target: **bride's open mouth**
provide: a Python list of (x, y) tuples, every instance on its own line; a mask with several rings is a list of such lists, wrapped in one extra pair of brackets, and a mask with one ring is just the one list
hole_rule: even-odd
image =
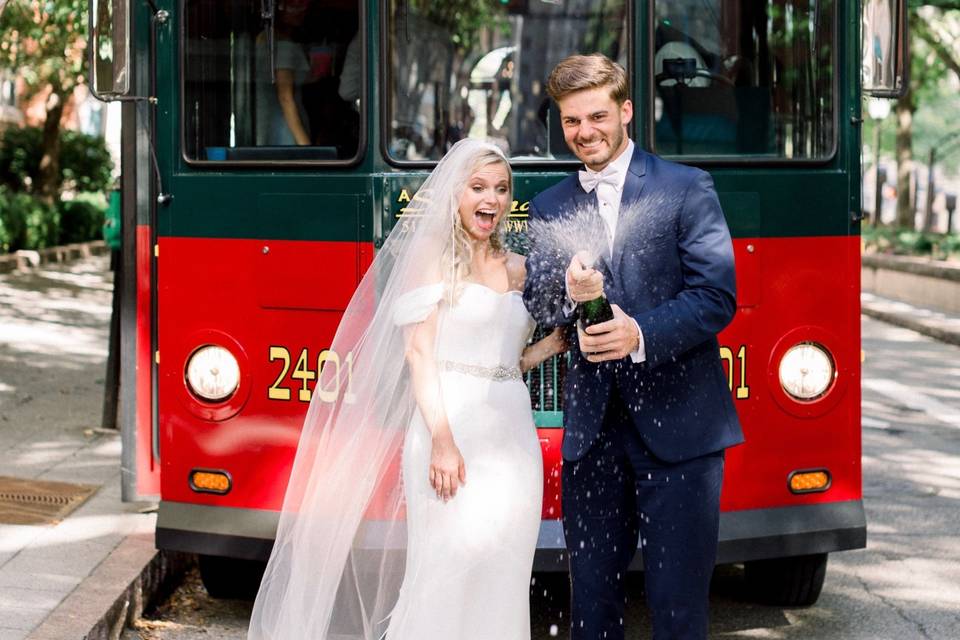
[(495, 224), (496, 212), (492, 211), (479, 210), (474, 214), (479, 228), (485, 231), (492, 231)]

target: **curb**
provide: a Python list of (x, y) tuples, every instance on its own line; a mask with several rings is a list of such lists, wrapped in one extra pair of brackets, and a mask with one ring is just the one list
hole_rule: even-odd
[(863, 315), (894, 325), (909, 329), (948, 344), (960, 346), (960, 333), (918, 320), (902, 314), (886, 311), (865, 304), (861, 304), (861, 311)]
[(63, 263), (92, 256), (109, 254), (110, 250), (102, 239), (88, 242), (71, 244), (38, 250), (18, 250), (12, 254), (0, 256), (0, 274), (21, 270), (26, 270), (46, 264), (57, 263)]
[(192, 555), (176, 552), (156, 551), (153, 533), (142, 533), (129, 536), (119, 543), (90, 575), (53, 610), (41, 624), (28, 635), (27, 640), (117, 640), (125, 628), (139, 619), (145, 608), (179, 580), (194, 561)]
[(947, 280), (954, 282), (960, 282), (960, 263), (949, 261), (938, 261), (927, 258), (871, 253), (861, 255), (861, 266), (873, 269), (883, 269)]

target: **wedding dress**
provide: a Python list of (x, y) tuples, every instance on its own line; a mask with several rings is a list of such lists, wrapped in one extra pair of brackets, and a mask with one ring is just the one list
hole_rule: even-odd
[[(534, 325), (518, 292), (500, 293), (473, 282), (454, 284), (461, 247), (455, 241), (461, 193), (479, 163), (507, 162), (499, 148), (486, 142), (467, 139), (456, 142), (409, 201), (355, 290), (328, 349), (343, 360), (327, 362), (317, 375), (314, 393), (300, 432), (271, 554), (251, 616), (248, 640), (517, 640), (529, 638), (529, 580), (541, 515), (542, 461), (527, 389), (516, 367)], [(415, 396), (425, 388), (444, 410), (466, 468), (466, 483), (448, 503), (440, 500), (429, 483), (431, 439)], [(415, 385), (407, 358), (415, 325), (435, 318), (434, 353), (438, 374)], [(277, 431), (277, 446), (290, 446), (290, 433)], [(325, 287), (327, 275), (318, 269), (317, 288)]]
[(441, 283), (412, 291), (398, 301), (397, 323), (420, 322), (440, 304), (436, 348), (442, 398), (454, 439), (465, 461), (466, 482), (453, 499), (444, 503), (430, 484), (431, 434), (417, 411), (403, 443), (402, 470), (407, 513), (407, 559), (403, 586), (386, 635), (387, 640), (520, 640), (530, 637), (529, 583), (541, 516), (542, 484), (542, 459), (526, 386), (518, 368), (519, 357), (535, 326), (517, 291), (502, 293), (476, 283), (465, 283), (451, 307), (442, 297)]

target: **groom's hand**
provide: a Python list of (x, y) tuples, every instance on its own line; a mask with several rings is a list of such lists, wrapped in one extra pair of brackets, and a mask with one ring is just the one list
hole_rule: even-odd
[(595, 363), (611, 360), (620, 360), (639, 348), (639, 336), (636, 322), (629, 316), (616, 304), (610, 304), (615, 319), (588, 327), (584, 330), (578, 329), (579, 344), (581, 352), (588, 361)]
[(589, 253), (582, 251), (573, 256), (566, 272), (566, 286), (568, 295), (573, 302), (578, 303), (592, 300), (603, 294), (603, 277), (601, 272), (584, 264), (589, 262)]

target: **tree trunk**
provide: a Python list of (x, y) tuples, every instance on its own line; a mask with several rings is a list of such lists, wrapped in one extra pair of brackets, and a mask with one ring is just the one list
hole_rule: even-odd
[(911, 229), (915, 228), (915, 211), (912, 205), (912, 200), (910, 190), (910, 177), (913, 166), (912, 155), (912, 119), (914, 108), (912, 91), (908, 91), (902, 98), (898, 99), (896, 106), (897, 129), (896, 134), (897, 182), (897, 204), (896, 225), (901, 228), (906, 227)]
[(42, 147), (43, 151), (39, 167), (39, 183), (36, 188), (37, 195), (50, 204), (54, 204), (60, 195), (61, 180), (60, 161), (60, 121), (64, 110), (65, 96), (54, 87), (47, 99), (46, 104), (46, 117), (43, 127)]
[(935, 147), (930, 148), (927, 164), (927, 182), (925, 204), (921, 219), (921, 231), (928, 232), (931, 230), (934, 216), (933, 210), (933, 206), (936, 195), (936, 180), (935, 175), (936, 153)]

